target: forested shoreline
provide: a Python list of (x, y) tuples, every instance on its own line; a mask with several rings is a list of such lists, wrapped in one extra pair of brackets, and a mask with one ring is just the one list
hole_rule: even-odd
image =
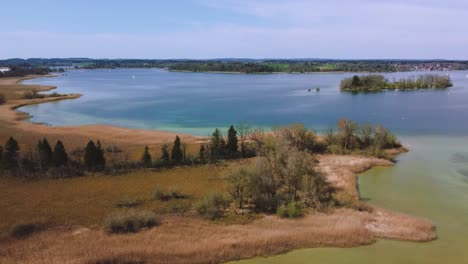
[(0, 67), (20, 67), (28, 70), (47, 69), (50, 71), (68, 69), (98, 69), (103, 68), (107, 69), (126, 68), (161, 68), (176, 71), (205, 72), (260, 73), (272, 73), (276, 72), (293, 73), (328, 72), (394, 72), (417, 71), (433, 71), (468, 70), (468, 61), (446, 60), (351, 60), (329, 59), (218, 59), (199, 60), (185, 59), (169, 59), (165, 60), (157, 59), (103, 59), (81, 58), (60, 58), (54, 59), (32, 58), (30, 59), (14, 59), (0, 60)]

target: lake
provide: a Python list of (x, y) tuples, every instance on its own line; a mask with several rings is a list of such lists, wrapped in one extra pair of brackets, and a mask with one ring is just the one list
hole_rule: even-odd
[[(342, 116), (361, 122), (382, 124), (398, 134), (402, 141), (411, 151), (400, 156), (396, 165), (388, 168), (375, 168), (359, 176), (361, 195), (371, 203), (387, 208), (431, 219), (437, 226), (438, 240), (427, 243), (418, 243), (387, 240), (380, 240), (373, 245), (347, 249), (327, 248), (296, 250), (283, 255), (241, 261), (247, 263), (452, 263), (468, 263), (468, 137), (468, 72), (444, 72), (439, 74), (450, 74), (455, 86), (447, 90), (435, 90), (400, 92), (388, 92), (356, 95), (339, 92), (338, 85), (341, 79), (354, 75), (350, 73), (316, 74), (248, 74), (177, 73), (154, 69), (121, 69), (117, 70), (68, 71), (66, 76), (29, 80), (24, 82), (47, 85), (57, 85), (59, 93), (81, 93), (85, 95), (78, 99), (23, 107), (19, 110), (33, 114), (31, 121), (57, 125), (71, 125), (101, 123), (130, 127), (176, 131), (207, 135), (215, 127), (225, 128), (229, 125), (244, 121), (265, 128), (299, 122), (319, 131), (334, 124)], [(390, 79), (419, 74), (415, 73), (393, 73), (385, 75)], [(315, 92), (315, 87), (320, 87), (320, 92)]]
[[(452, 96), (447, 90), (416, 91), (406, 92), (393, 91), (374, 94), (360, 94), (356, 95), (340, 92), (338, 86), (342, 78), (354, 75), (345, 73), (309, 74), (232, 74), (171, 72), (155, 69), (120, 69), (116, 70), (97, 70), (69, 71), (66, 76), (30, 80), (23, 82), (58, 86), (61, 93), (82, 93), (83, 97), (76, 100), (21, 107), (21, 111), (29, 112), (32, 116), (31, 122), (41, 122), (52, 125), (73, 125), (102, 123), (120, 126), (185, 132), (201, 135), (208, 135), (215, 127), (224, 128), (242, 121), (266, 128), (300, 122), (309, 127), (319, 130), (334, 125), (339, 118), (346, 117), (360, 122), (377, 123), (384, 125), (399, 134), (411, 135), (428, 134), (441, 134), (464, 135), (468, 130), (468, 122), (461, 122), (460, 118), (468, 115), (468, 88), (467, 72), (445, 72), (440, 74), (451, 74), (454, 84)], [(386, 75), (389, 80), (419, 73), (391, 73)], [(320, 86), (320, 93), (314, 90)]]

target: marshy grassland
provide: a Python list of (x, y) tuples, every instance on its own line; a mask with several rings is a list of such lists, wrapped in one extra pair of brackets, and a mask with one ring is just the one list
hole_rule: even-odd
[[(357, 174), (376, 166), (393, 166), (393, 161), (362, 155), (336, 154), (304, 155), (326, 181), (336, 189), (333, 199), (339, 201), (341, 207), (331, 207), (326, 210), (306, 210), (303, 217), (296, 219), (285, 219), (274, 215), (229, 208), (223, 216), (213, 221), (200, 216), (196, 209), (205, 195), (215, 192), (228, 196), (229, 192), (225, 176), (253, 163), (256, 159), (237, 159), (192, 166), (179, 166), (154, 169), (139, 168), (115, 175), (109, 175), (99, 172), (87, 172), (85, 176), (61, 179), (25, 179), (2, 175), (0, 181), (0, 263), (219, 263), (247, 258), (283, 253), (294, 249), (327, 246), (332, 247), (350, 247), (370, 244), (381, 238), (405, 240), (422, 242), (436, 239), (435, 226), (428, 220), (375, 207), (360, 200), (356, 184)], [(22, 92), (32, 89), (45, 90), (53, 87), (27, 86), (18, 83), (19, 78), (0, 79), (0, 93), (4, 93), (7, 100), (6, 104), (0, 105), (0, 141), (5, 142), (12, 134), (21, 144), (22, 149), (32, 148), (40, 138), (47, 137), (51, 142), (61, 139), (68, 150), (83, 145), (90, 139), (100, 139), (105, 145), (116, 144), (129, 154), (129, 160), (140, 160), (144, 145), (150, 146), (152, 157), (160, 157), (160, 145), (174, 140), (175, 133), (121, 128), (97, 125), (72, 127), (52, 127), (24, 122), (25, 115), (13, 111), (18, 105), (45, 102), (50, 98), (34, 99), (22, 99)], [(104, 230), (104, 221), (108, 215), (133, 210), (144, 210), (158, 215), (158, 225), (131, 234), (110, 234)], [(188, 147), (187, 153), (197, 153), (203, 138), (179, 134)], [(166, 199), (159, 199), (155, 193), (156, 189), (178, 194)], [(32, 233), (24, 236), (14, 236), (12, 231), (20, 228)], [(331, 142), (337, 138), (331, 130), (328, 138)], [(346, 144), (355, 144), (354, 139), (349, 137)], [(403, 149), (386, 150), (395, 154)], [(67, 95), (53, 99), (71, 99)], [(349, 122), (342, 125), (347, 128), (353, 125)]]

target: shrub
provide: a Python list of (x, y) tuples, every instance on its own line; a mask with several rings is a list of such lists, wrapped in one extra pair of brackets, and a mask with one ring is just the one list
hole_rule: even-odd
[(104, 222), (104, 226), (106, 230), (110, 233), (133, 233), (138, 231), (144, 228), (150, 228), (159, 224), (159, 222), (155, 214), (149, 211), (141, 211), (129, 210), (131, 211), (117, 212), (112, 214), (107, 217)]
[(23, 96), (24, 99), (34, 99), (38, 98), (40, 99), (45, 97), (45, 95), (37, 93), (39, 92), (35, 90), (28, 90), (30, 91), (26, 91)]
[(286, 205), (282, 204), (284, 205), (279, 206), (277, 210), (277, 215), (282, 218), (287, 218), (288, 216), (288, 211)]
[(58, 97), (62, 96), (62, 95), (56, 92), (49, 94), (49, 97)]
[(175, 189), (165, 190), (157, 187), (153, 193), (153, 197), (155, 200), (166, 201), (173, 199), (185, 199), (190, 197), (189, 195), (181, 193), (181, 192)]
[(213, 220), (218, 219), (224, 216), (224, 212), (229, 205), (229, 201), (226, 197), (221, 194), (217, 193), (210, 193), (205, 195), (201, 201), (197, 205), (196, 209), (199, 214), (206, 218)]
[(83, 169), (74, 164), (74, 165), (65, 166), (59, 167), (53, 167), (48, 169), (46, 173), (46, 177), (49, 178), (56, 179), (60, 179), (76, 177), (80, 177), (84, 175), (84, 173)]
[(10, 233), (12, 237), (19, 238), (23, 238), (29, 236), (34, 233), (38, 231), (40, 231), (41, 227), (39, 225), (32, 223), (22, 223), (16, 225), (12, 228)]
[(4, 104), (5, 102), (6, 104), (6, 99), (4, 95), (5, 94), (0, 94), (0, 105)]
[(280, 217), (285, 218), (298, 218), (303, 216), (304, 214), (304, 210), (303, 206), (301, 202), (296, 201), (288, 204), (288, 207), (284, 204), (278, 207), (277, 211), (277, 215)]
[(296, 201), (297, 202), (291, 202), (288, 206), (288, 214), (289, 218), (298, 218), (303, 216), (304, 212), (303, 206), (300, 202)]
[(115, 206), (119, 208), (124, 207), (135, 207), (142, 204), (142, 202), (143, 201), (132, 198), (125, 198), (121, 200), (120, 200), (115, 203)]
[(343, 150), (341, 146), (334, 144), (333, 145), (329, 145), (327, 148), (327, 152), (331, 153), (332, 154), (343, 154)]
[(187, 212), (192, 208), (192, 204), (191, 200), (176, 200), (169, 202), (163, 210), (164, 213), (178, 214), (182, 214)]

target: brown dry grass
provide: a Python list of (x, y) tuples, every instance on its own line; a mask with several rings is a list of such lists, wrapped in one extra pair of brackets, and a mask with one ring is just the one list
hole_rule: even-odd
[[(435, 229), (430, 221), (373, 207), (372, 212), (361, 212), (351, 209), (341, 209), (323, 213), (310, 213), (300, 220), (281, 219), (275, 216), (266, 216), (247, 225), (221, 225), (203, 220), (189, 213), (183, 217), (163, 214), (161, 226), (140, 233), (127, 235), (108, 235), (97, 226), (105, 215), (115, 209), (114, 204), (123, 197), (128, 197), (143, 200), (141, 208), (164, 212), (164, 202), (153, 201), (149, 198), (155, 186), (170, 188), (175, 186), (184, 193), (199, 197), (210, 190), (224, 191), (224, 186), (220, 176), (232, 166), (238, 166), (236, 162), (225, 166), (206, 166), (187, 168), (179, 168), (158, 172), (135, 172), (128, 175), (113, 177), (97, 176), (58, 181), (19, 182), (13, 179), (0, 184), (1, 214), (6, 216), (4, 226), (13, 224), (17, 221), (47, 222), (57, 227), (39, 233), (25, 239), (15, 239), (7, 237), (0, 241), (0, 260), (4, 263), (198, 263), (216, 263), (263, 255), (279, 254), (294, 249), (324, 246), (347, 247), (370, 244), (378, 237), (416, 241), (427, 241), (435, 238)], [(362, 157), (319, 156), (319, 163), (326, 175), (345, 186), (353, 183), (350, 175), (375, 165), (378, 160)], [(345, 175), (344, 180), (339, 175)]]
[(140, 261), (144, 263), (217, 263), (262, 255), (269, 255), (281, 253), (298, 248), (306, 248), (322, 246), (334, 246), (347, 247), (368, 244), (374, 242), (374, 237), (362, 224), (360, 213), (349, 210), (341, 210), (333, 214), (312, 214), (300, 220), (285, 220), (272, 216), (268, 216), (249, 225), (238, 225), (226, 226), (216, 225), (205, 221), (171, 216), (163, 218), (161, 226), (137, 234), (125, 235), (109, 235), (101, 231), (84, 229), (71, 231), (56, 230), (38, 234), (30, 239), (9, 241), (0, 247), (0, 255), (5, 255), (4, 261), (27, 263), (123, 263), (123, 260), (132, 261)]
[(100, 175), (61, 180), (22, 181), (17, 179), (5, 178), (0, 178), (0, 229), (6, 230), (18, 223), (40, 223), (47, 226), (71, 226), (78, 225), (91, 226), (101, 224), (103, 217), (115, 210), (115, 203), (127, 198), (141, 200), (145, 202), (138, 207), (162, 212), (169, 203), (152, 200), (152, 194), (155, 188), (159, 187), (167, 189), (174, 188), (185, 194), (191, 195), (197, 198), (210, 191), (224, 191), (223, 180), (219, 177), (226, 166), (205, 165), (194, 167), (183, 167), (159, 171), (141, 170), (118, 176), (106, 176)]

